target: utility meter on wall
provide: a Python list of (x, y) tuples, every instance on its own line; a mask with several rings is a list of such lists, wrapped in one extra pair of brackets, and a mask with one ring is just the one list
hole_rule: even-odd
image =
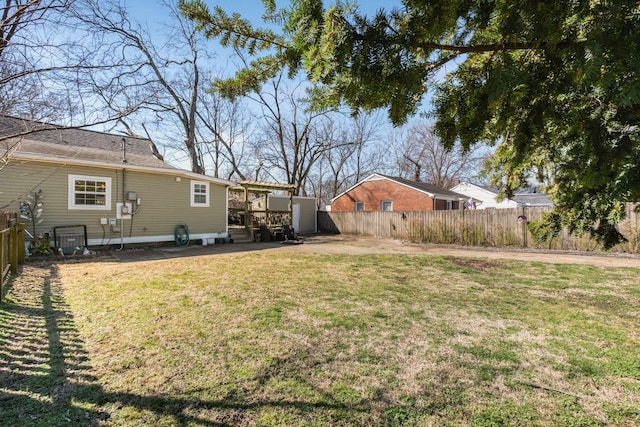
[(116, 206), (116, 218), (119, 219), (131, 219), (132, 205), (132, 203), (117, 203)]

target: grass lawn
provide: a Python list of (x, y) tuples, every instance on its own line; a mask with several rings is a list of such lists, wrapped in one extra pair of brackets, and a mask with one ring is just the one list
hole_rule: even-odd
[(11, 283), (0, 312), (0, 425), (167, 425), (325, 426), (330, 425), (555, 426), (640, 425), (640, 269), (598, 267), (399, 254), (358, 256), (258, 252), (132, 263), (99, 262), (27, 267), (29, 274)]

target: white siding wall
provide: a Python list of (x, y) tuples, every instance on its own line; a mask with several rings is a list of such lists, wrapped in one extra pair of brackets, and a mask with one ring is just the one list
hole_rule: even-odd
[[(517, 205), (514, 201), (508, 200), (504, 200), (498, 203), (495, 198), (495, 194), (482, 188), (466, 183), (461, 183), (451, 188), (451, 191), (457, 192), (466, 196), (472, 198), (476, 201), (476, 208), (481, 209), (496, 208), (500, 209), (517, 207)], [(477, 202), (479, 201), (483, 202), (480, 204)]]

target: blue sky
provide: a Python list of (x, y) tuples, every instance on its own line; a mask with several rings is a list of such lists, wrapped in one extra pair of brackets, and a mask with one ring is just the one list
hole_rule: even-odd
[[(131, 15), (131, 19), (139, 24), (144, 28), (148, 28), (151, 34), (159, 33), (158, 41), (166, 39), (161, 32), (166, 32), (166, 26), (173, 21), (167, 14), (165, 3), (175, 4), (176, 0), (122, 0)], [(228, 14), (238, 13), (257, 27), (263, 27), (267, 25), (262, 19), (265, 10), (262, 0), (205, 0), (206, 4), (211, 8), (217, 5), (224, 9)], [(217, 40), (212, 40), (206, 44), (208, 52), (213, 55), (214, 61), (212, 65), (214, 71), (225, 76), (231, 76), (239, 67), (235, 55), (231, 49), (225, 49), (220, 46)], [(361, 12), (372, 15), (381, 8), (388, 10), (401, 4), (401, 0), (358, 0), (358, 7)], [(276, 0), (277, 7), (285, 7), (289, 4), (289, 0)], [(334, 4), (336, 0), (324, 0), (325, 6)]]
[[(130, 11), (133, 12), (136, 19), (142, 23), (148, 23), (151, 28), (154, 23), (160, 23), (167, 20), (165, 9), (161, 0), (128, 0), (125, 4)], [(205, 1), (211, 7), (218, 5), (230, 14), (236, 12), (255, 23), (260, 23), (262, 14), (265, 11), (261, 0), (219, 0), (217, 1)]]
[[(163, 4), (163, 0), (124, 0), (127, 9), (132, 13), (135, 20), (144, 26), (148, 26), (153, 31), (161, 31), (162, 25), (170, 20), (166, 15), (166, 8)], [(211, 8), (217, 5), (224, 9), (228, 14), (238, 13), (244, 18), (249, 20), (253, 24), (258, 27), (267, 25), (261, 20), (265, 10), (261, 0), (205, 0), (205, 3)], [(381, 0), (383, 1), (360, 0), (358, 8), (362, 12), (372, 15), (380, 8), (388, 10), (401, 4), (400, 0)], [(289, 0), (276, 0), (278, 7), (283, 7), (289, 4)], [(325, 0), (325, 5), (333, 4), (336, 0)], [(172, 3), (178, 0), (166, 0)]]
[[(144, 28), (148, 29), (158, 46), (162, 46), (169, 36), (167, 26), (176, 23), (169, 15), (166, 3), (173, 3), (178, 0), (120, 0), (128, 10), (130, 19)], [(205, 69), (209, 69), (219, 77), (229, 77), (237, 71), (237, 59), (231, 49), (222, 49), (217, 40), (212, 40), (206, 44), (205, 50), (214, 57), (210, 62), (201, 62)], [(266, 26), (261, 17), (264, 13), (264, 6), (261, 0), (204, 0), (211, 7), (218, 5), (230, 14), (236, 12), (256, 26)], [(371, 15), (381, 8), (388, 10), (394, 7), (401, 6), (401, 0), (386, 1), (382, 0), (360, 0), (360, 11), (366, 14)], [(428, 111), (430, 107), (429, 99), (432, 93), (427, 93), (425, 97), (421, 111)], [(385, 121), (379, 129), (380, 135), (387, 133), (386, 129), (392, 127)], [(171, 161), (176, 166), (188, 168), (186, 164), (176, 164), (181, 160), (176, 158)], [(289, 0), (276, 0), (280, 7), (288, 5)], [(325, 0), (325, 6), (335, 3), (335, 0)], [(386, 113), (381, 111), (381, 120), (385, 120)], [(165, 138), (172, 138), (172, 134), (163, 134)], [(410, 124), (414, 119), (422, 120), (417, 116), (409, 120)], [(249, 109), (253, 108), (249, 102)], [(204, 60), (201, 55), (200, 60)]]
[[(244, 17), (255, 23), (260, 23), (264, 8), (263, 4), (261, 0), (221, 0), (213, 1), (209, 0), (204, 2), (211, 7), (218, 5), (226, 11), (230, 13), (238, 12)], [(137, 17), (141, 22), (148, 21), (162, 21), (164, 13), (161, 0), (127, 0), (126, 3), (128, 9), (135, 13)], [(359, 6), (360, 10), (371, 14), (381, 7), (389, 9), (402, 3), (398, 0), (385, 0), (379, 1), (361, 0)], [(277, 0), (277, 4), (283, 6), (289, 3), (287, 0)], [(334, 0), (324, 0), (327, 5), (334, 3)]]
[[(264, 7), (261, 0), (219, 0), (215, 1), (204, 1), (211, 8), (216, 5), (221, 7), (230, 14), (236, 12), (240, 14), (245, 18), (256, 24), (262, 24), (261, 18), (264, 11)], [(161, 22), (166, 19), (162, 0), (126, 0), (126, 7), (135, 14), (136, 19), (143, 23), (147, 22), (151, 28), (154, 23)], [(381, 7), (388, 9), (401, 4), (399, 0), (374, 1), (368, 0), (361, 0), (359, 6), (360, 10), (368, 14), (372, 14)], [(283, 6), (289, 3), (287, 0), (277, 0), (277, 4)], [(325, 1), (325, 5), (334, 4), (333, 0)]]

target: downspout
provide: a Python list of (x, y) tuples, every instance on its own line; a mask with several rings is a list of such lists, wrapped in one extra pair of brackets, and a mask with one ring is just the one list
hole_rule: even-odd
[[(225, 220), (225, 230), (227, 238), (232, 236), (229, 233), (229, 187), (228, 184), (225, 188), (225, 213), (226, 211)], [(203, 242), (209, 243), (204, 238)]]
[[(125, 203), (126, 193), (126, 168), (123, 167), (122, 172), (122, 207)], [(121, 241), (119, 251), (123, 250), (124, 246), (124, 220), (121, 211), (120, 213), (120, 239)], [(122, 137), (123, 150), (123, 154), (122, 163), (125, 164), (127, 163), (126, 152), (126, 138)]]
[[(120, 239), (121, 241), (120, 246), (118, 250), (123, 250), (124, 246), (124, 220), (122, 214), (122, 212), (120, 212)], [(125, 200), (126, 194), (125, 196), (126, 174), (126, 170), (124, 167), (122, 170), (122, 206), (124, 206)], [(125, 161), (124, 159), (123, 162)]]

